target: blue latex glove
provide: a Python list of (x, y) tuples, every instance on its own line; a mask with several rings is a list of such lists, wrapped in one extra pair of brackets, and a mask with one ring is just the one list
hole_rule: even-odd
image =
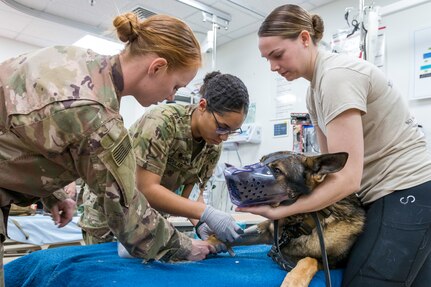
[(211, 206), (207, 205), (205, 210), (200, 219), (200, 221), (206, 223), (209, 228), (216, 236), (220, 240), (226, 242), (232, 242), (239, 238), (240, 234), (244, 233), (240, 226), (238, 226), (234, 218), (230, 215), (226, 213), (216, 209)]

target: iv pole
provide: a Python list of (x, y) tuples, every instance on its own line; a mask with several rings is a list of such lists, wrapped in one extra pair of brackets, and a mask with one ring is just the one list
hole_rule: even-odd
[(364, 18), (364, 13), (365, 5), (364, 0), (359, 0), (359, 9), (358, 20), (360, 31), (360, 37), (359, 46), (360, 51), (364, 54), (364, 58), (366, 58), (365, 43), (365, 31), (363, 26)]
[(221, 27), (227, 29), (230, 21), (231, 21), (231, 15), (212, 7), (198, 1), (192, 0), (176, 0), (182, 3), (188, 5), (201, 11), (202, 11), (203, 17), (204, 22), (208, 21), (212, 23), (212, 62), (211, 66), (213, 71), (216, 66), (216, 54), (217, 44), (216, 40), (217, 36), (217, 30)]
[[(212, 30), (208, 31), (207, 37), (207, 41), (212, 42), (211, 49), (212, 47), (211, 54), (211, 69), (214, 71), (216, 67), (217, 47), (217, 30), (221, 27), (228, 29), (228, 26), (231, 20), (231, 15), (222, 11), (195, 0), (177, 0), (177, 1), (192, 7), (201, 11), (203, 16), (203, 21), (212, 23)], [(191, 103), (193, 103), (193, 92), (191, 98)]]
[[(219, 28), (218, 24), (214, 20), (212, 24), (213, 37), (213, 41), (212, 58), (212, 70), (215, 70), (216, 65), (217, 47), (217, 31)], [(217, 20), (217, 16), (215, 15), (213, 15), (213, 19), (214, 17), (216, 21)]]
[(212, 42), (211, 63), (211, 67), (213, 71), (214, 71), (216, 67), (217, 49), (217, 31), (220, 27), (217, 23), (218, 20), (216, 15), (212, 15), (212, 21), (211, 19), (212, 25)]

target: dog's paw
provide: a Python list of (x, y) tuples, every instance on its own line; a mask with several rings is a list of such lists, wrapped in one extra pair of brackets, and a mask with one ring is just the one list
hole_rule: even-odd
[(308, 287), (309, 285), (309, 284), (305, 282), (301, 279), (297, 278), (291, 278), (287, 281), (283, 281), (282, 285), (279, 287)]
[(318, 270), (318, 263), (316, 259), (307, 257), (298, 261), (297, 265), (287, 274), (283, 281), (281, 285), (283, 287), (307, 287)]
[(231, 256), (235, 256), (235, 254), (232, 249), (228, 244), (221, 241), (214, 235), (210, 235), (206, 240), (208, 243), (215, 247), (217, 253), (226, 252), (228, 252)]

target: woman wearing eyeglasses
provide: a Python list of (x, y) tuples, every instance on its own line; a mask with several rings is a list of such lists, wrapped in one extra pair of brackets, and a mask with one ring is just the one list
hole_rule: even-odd
[[(187, 217), (195, 225), (198, 236), (205, 240), (210, 234), (214, 234), (221, 240), (230, 242), (236, 239), (242, 231), (231, 216), (204, 203), (202, 194), (208, 180), (211, 176), (220, 156), (221, 150), (221, 143), (226, 140), (230, 134), (241, 132), (240, 128), (247, 114), (249, 105), (249, 98), (247, 90), (243, 82), (235, 76), (213, 72), (206, 75), (200, 91), (202, 97), (197, 105), (168, 104), (155, 106), (149, 110), (130, 128), (129, 132), (132, 138), (137, 164), (137, 184), (138, 188), (148, 200), (151, 206), (159, 211), (173, 215)], [(94, 213), (91, 204), (91, 199), (87, 196), (83, 221), (83, 231), (93, 231), (93, 235), (86, 233), (84, 237), (87, 243), (97, 243), (111, 240), (107, 226), (103, 226), (104, 218), (91, 218)], [(188, 199), (195, 184), (200, 188), (200, 196), (196, 202)], [(104, 236), (102, 239), (97, 234)], [(96, 226), (98, 230), (94, 233)], [(86, 222), (89, 228), (85, 227)]]

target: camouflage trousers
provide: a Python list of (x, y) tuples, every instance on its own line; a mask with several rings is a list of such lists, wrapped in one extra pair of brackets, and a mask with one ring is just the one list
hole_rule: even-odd
[(109, 242), (113, 242), (117, 241), (114, 235), (108, 227), (108, 231), (104, 233), (100, 234), (97, 232), (104, 232), (104, 230), (93, 230), (89, 232), (88, 234), (86, 230), (82, 229), (82, 233), (83, 239), (86, 245), (100, 244), (103, 243)]
[(106, 217), (103, 212), (103, 207), (99, 205), (97, 199), (97, 195), (91, 192), (87, 185), (85, 185), (83, 191), (82, 197), (83, 205), (82, 203), (83, 212), (80, 218), (79, 225), (81, 227), (82, 231), (83, 238), (86, 245), (97, 244), (116, 241), (116, 239), (114, 235), (108, 226)]
[[(103, 206), (100, 206), (97, 200), (97, 195), (91, 191), (87, 184), (82, 191), (82, 208), (83, 212), (81, 215), (80, 220), (78, 224), (81, 227), (83, 239), (86, 245), (98, 244), (102, 243), (111, 242), (117, 241), (117, 240), (112, 232), (109, 227), (107, 219), (103, 211)], [(167, 219), (170, 215), (166, 213), (161, 213), (162, 216)]]

